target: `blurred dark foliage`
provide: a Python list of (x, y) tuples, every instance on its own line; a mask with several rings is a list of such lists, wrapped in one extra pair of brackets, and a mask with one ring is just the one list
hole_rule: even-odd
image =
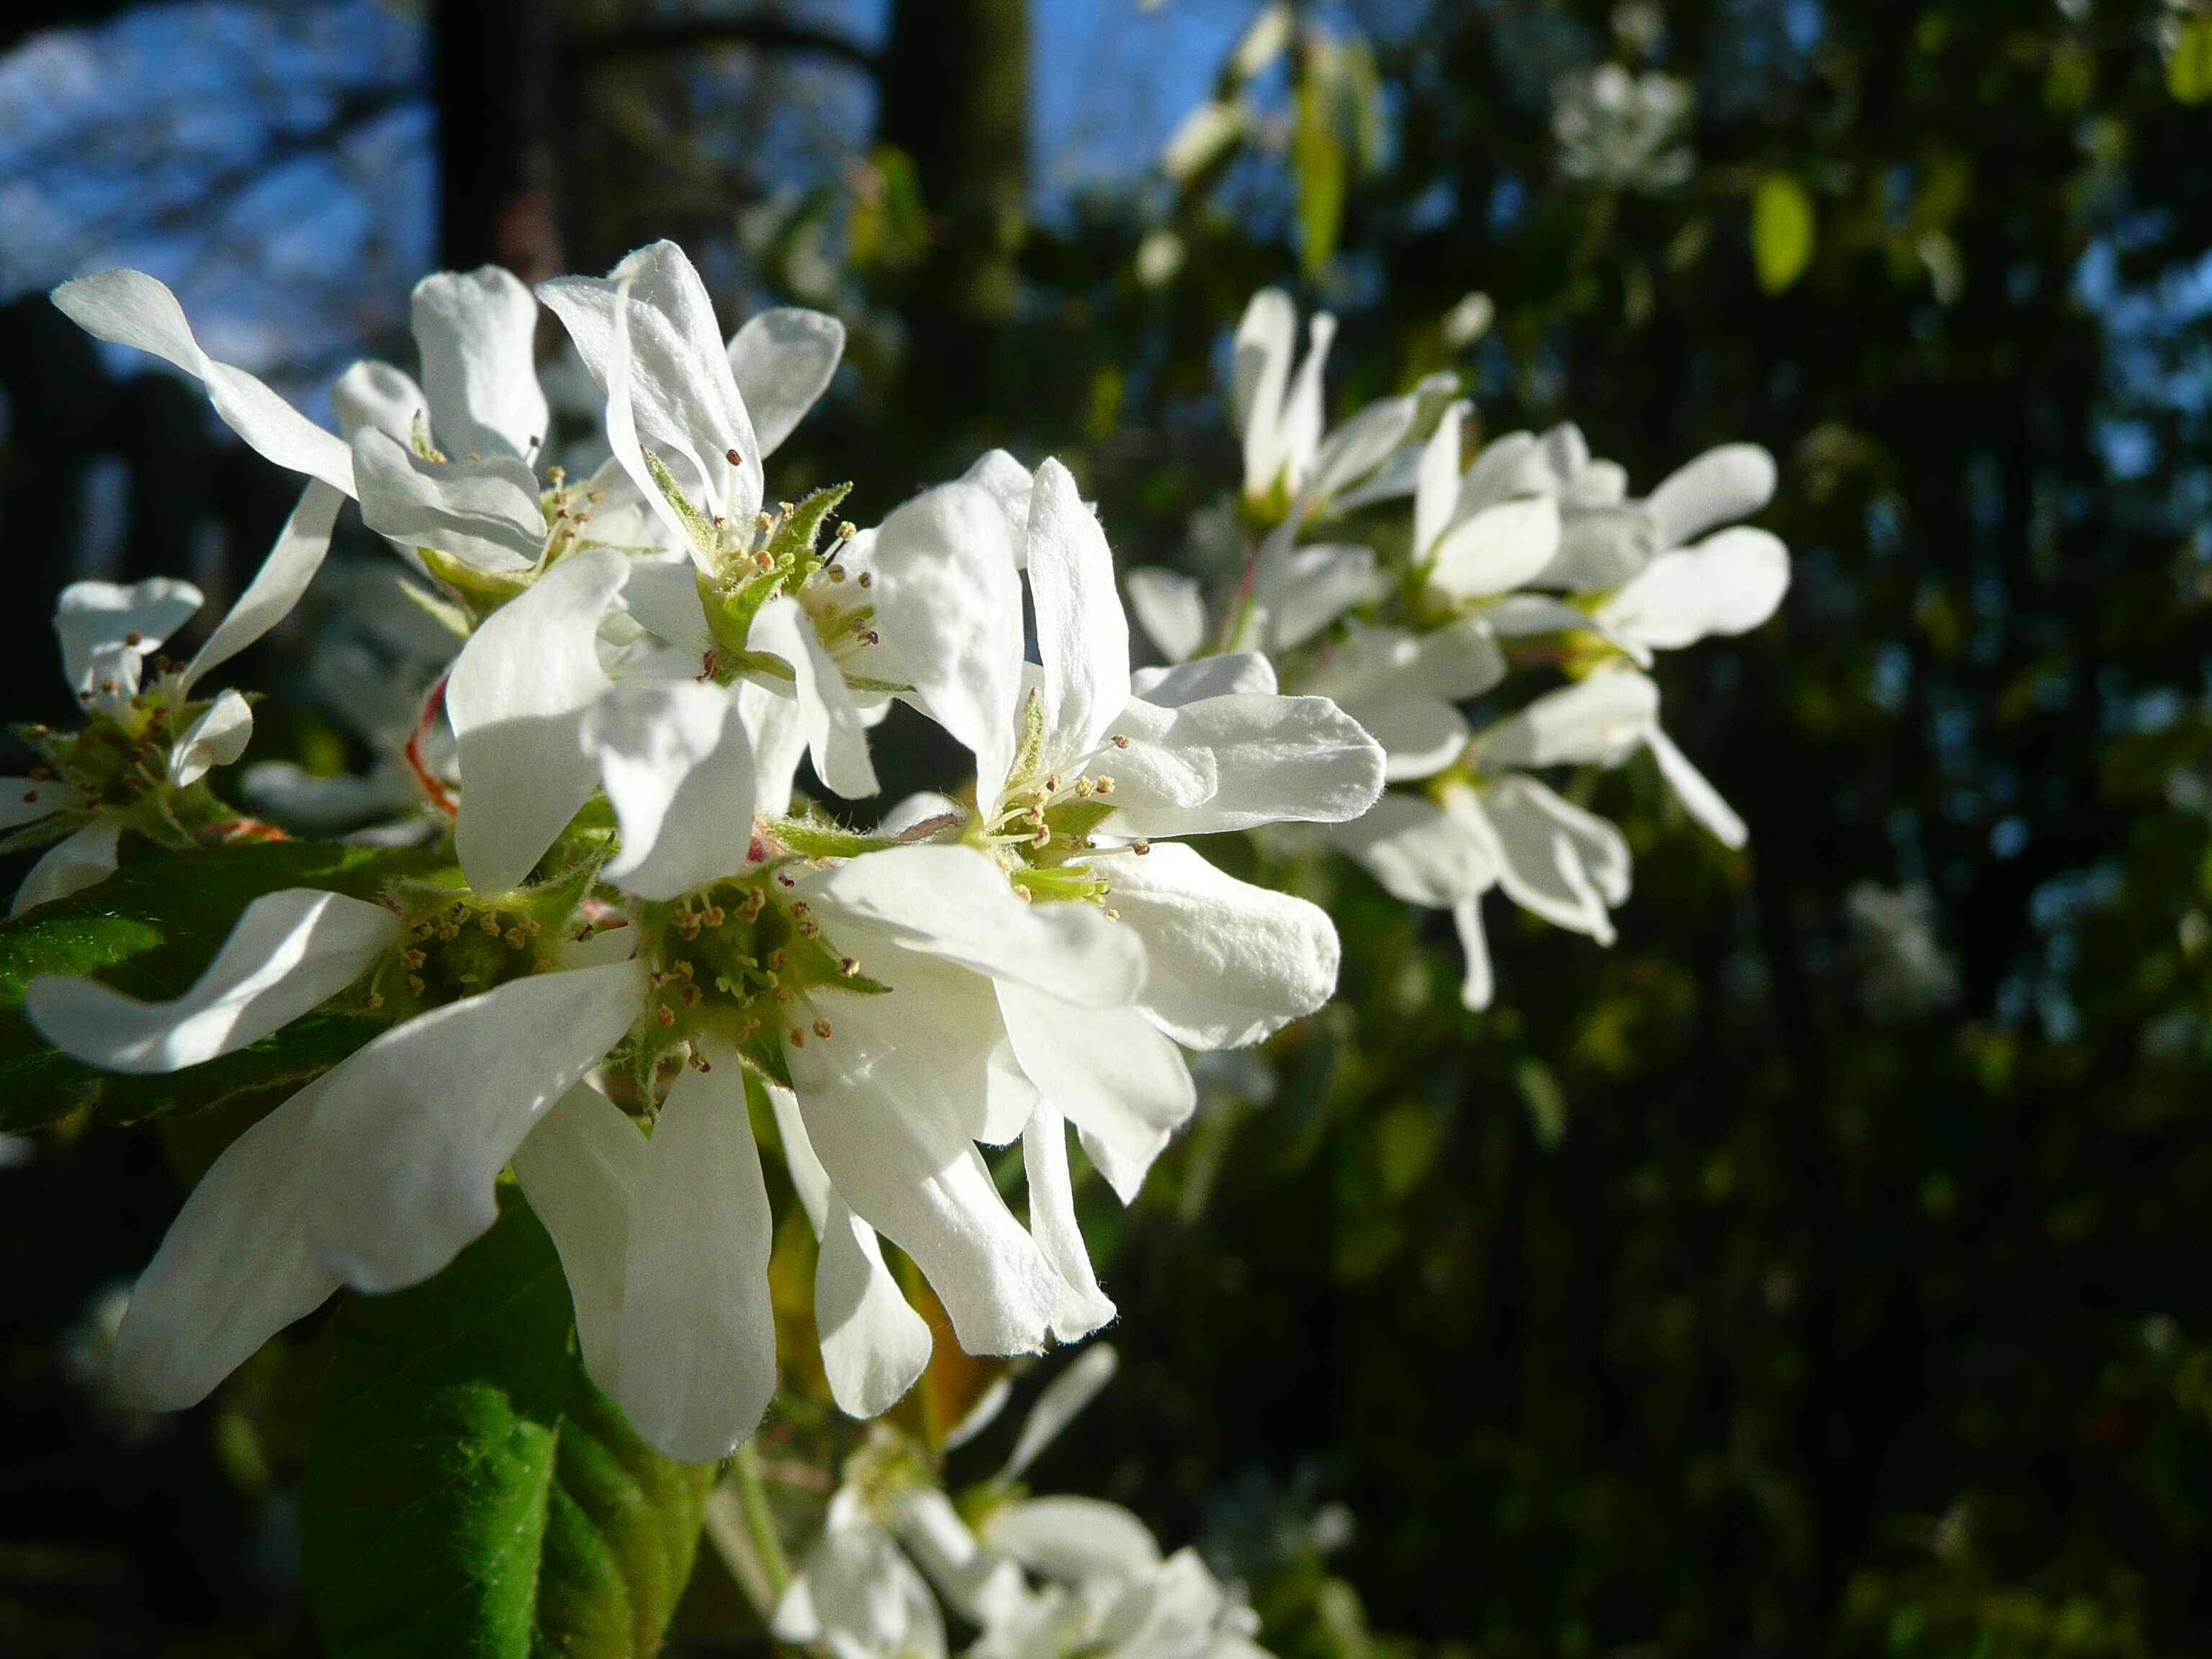
[[(1123, 1378), (1038, 1471), (1046, 1486), (1109, 1495), (1249, 1575), (1285, 1659), (1413, 1649), (1456, 1655), (2125, 1656), (2203, 1651), (2212, 1624), (2211, 1141), (2198, 1115), (2212, 1045), (2212, 724), (2203, 702), (2209, 586), (2203, 264), (2212, 237), (2204, 110), (2172, 95), (2160, 6), (1685, 0), (1667, 9), (1516, 0), (1357, 5), (1395, 112), (1395, 154), (1350, 196), (1333, 260), (1300, 293), (1339, 312), (1338, 412), (1448, 364), (1468, 372), (1489, 431), (1572, 418), (1644, 488), (1710, 443), (1756, 439), (1783, 462), (1770, 525), (1792, 546), (1796, 583), (1776, 623), (1666, 663), (1668, 726), (1753, 825), (1747, 855), (1708, 844), (1641, 763), (1579, 788), (1632, 831), (1638, 884), (1610, 953), (1492, 908), (1500, 1005), (1465, 1013), (1449, 932), (1337, 866), (1279, 872), (1336, 909), (1346, 946), (1342, 1006), (1277, 1043), (1272, 1082), (1233, 1073), (1127, 1216), (1093, 1184), (1085, 1218), (1122, 1317)], [(1166, 560), (1235, 465), (1215, 390), (1220, 337), (1258, 283), (1299, 283), (1302, 228), (1279, 162), (1253, 154), (1164, 210), (1151, 191), (1085, 198), (1026, 226), (1004, 134), (1020, 131), (1018, 76), (942, 82), (938, 143), (891, 94), (848, 220), (847, 296), (887, 327), (855, 331), (860, 385), (777, 460), (793, 489), (866, 458), (866, 477), (920, 482), (995, 441), (1078, 460), (1125, 553)], [(68, 1375), (66, 1331), (142, 1261), (160, 1224), (161, 1176), (148, 1146), (91, 1137), (0, 1173), (9, 1350), (0, 1547), (0, 1650), (168, 1652), (168, 1625), (234, 1651), (291, 1642), (281, 1577), (285, 1408), (221, 1401), (183, 1420), (118, 1427)], [(1558, 77), (1611, 60), (1694, 85), (1688, 181), (1592, 183), (1562, 170), (1551, 122)], [(1023, 34), (1020, 6), (895, 7), (885, 86)], [(1754, 205), (1776, 180), (1813, 210), (1802, 272), (1763, 283), (1753, 255)], [(588, 166), (564, 177), (570, 250), (651, 227)], [(787, 223), (742, 285), (823, 304), (793, 273)], [(1463, 350), (1441, 320), (1474, 288), (1497, 302), (1490, 334)], [(1170, 228), (1186, 256), (1163, 286), (1137, 280), (1139, 241)], [(897, 228), (908, 192), (935, 216), (910, 254)], [(20, 402), (7, 461), (38, 464)], [(1340, 1550), (1312, 1517), (1330, 1504), (1352, 1517)]]

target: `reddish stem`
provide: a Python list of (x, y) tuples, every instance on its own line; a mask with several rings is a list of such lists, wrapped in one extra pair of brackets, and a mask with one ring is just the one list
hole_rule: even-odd
[(418, 786), (433, 805), (450, 818), (457, 815), (458, 801), (445, 784), (423, 762), (420, 744), (442, 708), (450, 672), (441, 676), (428, 694), (421, 714), (403, 749), (403, 757)]

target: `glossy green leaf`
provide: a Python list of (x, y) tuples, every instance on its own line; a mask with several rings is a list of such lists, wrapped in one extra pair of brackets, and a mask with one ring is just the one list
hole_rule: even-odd
[(1767, 173), (1757, 186), (1753, 203), (1751, 234), (1754, 267), (1760, 287), (1770, 294), (1780, 294), (1796, 283), (1809, 264), (1814, 246), (1815, 222), (1812, 200), (1802, 185), (1791, 173), (1778, 172)]
[(431, 1282), (394, 1296), (354, 1297), (341, 1312), (303, 1493), (303, 1562), (311, 1611), (331, 1659), (412, 1659), (429, 1655), (506, 1659), (556, 1654), (579, 1659), (641, 1659), (653, 1653), (688, 1577), (714, 1466), (678, 1464), (647, 1447), (585, 1376), (575, 1355), (570, 1299), (550, 1240), (516, 1193), (507, 1191), (499, 1224)]
[(134, 996), (155, 1000), (179, 996), (203, 971), (246, 905), (262, 894), (291, 887), (319, 888), (373, 901), (392, 882), (435, 874), (448, 860), (430, 851), (283, 842), (242, 844), (131, 861), (91, 889), (36, 908), (0, 926), (0, 1129), (15, 1131), (51, 1122), (83, 1106), (118, 1122), (199, 1110), (246, 1094), (306, 1080), (371, 1038), (382, 1024), (370, 1015), (325, 1012), (302, 1019), (245, 1050), (164, 1077), (123, 1077), (98, 1072), (54, 1051), (33, 1029), (21, 1009), (26, 987), (43, 974), (91, 975)]

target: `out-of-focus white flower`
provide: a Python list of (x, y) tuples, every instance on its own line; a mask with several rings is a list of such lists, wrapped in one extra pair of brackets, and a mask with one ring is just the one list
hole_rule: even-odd
[(1935, 936), (1933, 894), (1923, 884), (1889, 889), (1863, 880), (1855, 884), (1845, 896), (1845, 913), (1862, 960), (1862, 993), (1870, 1013), (1879, 1019), (1902, 1021), (1942, 1011), (1956, 1003), (1960, 989), (1957, 966)]
[(1654, 70), (1634, 75), (1619, 64), (1608, 64), (1566, 74), (1554, 82), (1553, 127), (1559, 168), (1567, 177), (1615, 188), (1661, 191), (1686, 183), (1695, 166), (1694, 153), (1681, 141), (1693, 101), (1689, 84)]
[(972, 1530), (915, 1452), (883, 1429), (848, 1462), (821, 1532), (771, 1620), (774, 1632), (783, 1640), (821, 1644), (841, 1659), (898, 1659), (902, 1653), (941, 1654), (945, 1621), (936, 1600), (981, 1631), (969, 1659), (1077, 1659), (1077, 1656), (1113, 1656), (1115, 1659), (1265, 1659), (1253, 1638), (1259, 1623), (1238, 1588), (1220, 1583), (1192, 1549), (1164, 1556), (1152, 1534), (1127, 1509), (1088, 1497), (1030, 1497), (1014, 1484), (1036, 1456), (1114, 1374), (1112, 1350), (1091, 1348), (1042, 1391), (1007, 1464), (981, 1493), (982, 1518)]

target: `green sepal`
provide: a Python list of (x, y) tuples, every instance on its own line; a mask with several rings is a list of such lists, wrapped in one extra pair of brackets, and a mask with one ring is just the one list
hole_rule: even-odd
[(331, 1659), (413, 1659), (432, 1655), (483, 1659), (627, 1659), (655, 1652), (689, 1575), (714, 1465), (681, 1464), (647, 1446), (587, 1378), (576, 1355), (572, 1304), (552, 1243), (517, 1191), (507, 1188), (498, 1223), (432, 1280), (397, 1295), (351, 1297), (340, 1312), (302, 1493), (303, 1571), (311, 1612)]
[(238, 1052), (168, 1075), (129, 1078), (98, 1071), (56, 1051), (36, 1031), (21, 1010), (26, 987), (42, 974), (92, 975), (135, 997), (161, 1001), (183, 994), (207, 966), (246, 904), (263, 894), (293, 887), (317, 888), (374, 902), (393, 884), (429, 875), (449, 861), (434, 851), (284, 842), (244, 843), (127, 862), (101, 883), (0, 925), (0, 1130), (18, 1131), (52, 1122), (82, 1108), (118, 1123), (204, 1109), (244, 1095), (306, 1080), (374, 1036), (383, 1023), (363, 1013), (331, 1012), (300, 1020)]
[(641, 447), (644, 460), (652, 478), (684, 528), (696, 550), (710, 562), (719, 561), (721, 555), (720, 538), (714, 522), (690, 501), (664, 462), (648, 447)]
[(482, 570), (441, 550), (418, 546), (416, 550), (427, 570), (455, 599), (465, 613), (471, 628), (481, 625), (489, 617), (532, 586), (538, 574), (533, 567), (495, 572)]
[(769, 831), (793, 852), (811, 858), (854, 858), (870, 852), (887, 849), (902, 844), (898, 837), (870, 835), (848, 829), (819, 818), (786, 817), (769, 821)]

